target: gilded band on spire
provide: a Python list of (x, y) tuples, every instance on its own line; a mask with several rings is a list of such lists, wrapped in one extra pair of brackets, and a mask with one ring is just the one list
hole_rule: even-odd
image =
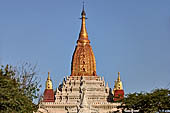
[(91, 41), (88, 40), (88, 36), (86, 28), (86, 23), (85, 22), (87, 18), (86, 19), (86, 14), (84, 8), (84, 2), (83, 4), (83, 9), (81, 14), (82, 18), (81, 16), (82, 21), (81, 28), (79, 36), (78, 42), (83, 43), (88, 43)]

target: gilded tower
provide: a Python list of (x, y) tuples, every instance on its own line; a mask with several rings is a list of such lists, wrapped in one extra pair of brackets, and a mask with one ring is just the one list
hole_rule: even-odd
[(79, 37), (77, 41), (77, 45), (74, 52), (72, 59), (71, 74), (71, 76), (96, 76), (96, 63), (94, 54), (92, 50), (92, 48), (90, 44), (90, 40), (88, 39), (88, 35), (87, 33), (85, 19), (86, 21), (86, 14), (84, 8), (84, 6), (81, 14), (82, 17), (81, 18), (82, 21), (81, 28), (79, 35)]

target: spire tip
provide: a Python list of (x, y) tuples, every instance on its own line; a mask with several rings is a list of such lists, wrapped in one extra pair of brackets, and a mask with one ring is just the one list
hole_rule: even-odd
[(48, 78), (46, 79), (50, 80), (50, 72), (48, 72)]
[(83, 9), (81, 15), (84, 16), (86, 15), (84, 5), (84, 0), (83, 3)]
[(120, 81), (120, 72), (118, 72), (118, 81)]
[(85, 10), (84, 7), (84, 0), (83, 2), (83, 9), (81, 14), (82, 18), (81, 16), (82, 21), (81, 30), (80, 31), (79, 38), (77, 42), (84, 43), (90, 43), (90, 41), (88, 39), (88, 34), (87, 34), (85, 20), (87, 19), (86, 16)]
[(83, 12), (84, 10), (84, 4), (85, 2), (83, 0)]

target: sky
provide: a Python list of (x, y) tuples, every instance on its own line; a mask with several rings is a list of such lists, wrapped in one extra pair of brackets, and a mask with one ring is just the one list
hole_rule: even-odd
[[(106, 82), (108, 82), (110, 88), (114, 88), (114, 82), (117, 78), (117, 72), (120, 72), (121, 78), (124, 87), (125, 93), (130, 93), (144, 91), (150, 91), (156, 88), (170, 88), (170, 0), (100, 0), (85, 0), (85, 9), (87, 18), (86, 25), (87, 31), (96, 60), (96, 71), (98, 76), (104, 76)], [(83, 0), (6, 0), (0, 0), (0, 64), (4, 65), (9, 64), (14, 66), (22, 63), (23, 62), (29, 62), (33, 65), (37, 64), (37, 67), (39, 71), (39, 78), (43, 87), (42, 87), (41, 92), (43, 92), (48, 73), (50, 71), (54, 89), (58, 86), (65, 76), (69, 76), (71, 72), (71, 61), (80, 30), (81, 24), (80, 16), (81, 18), (82, 4)]]

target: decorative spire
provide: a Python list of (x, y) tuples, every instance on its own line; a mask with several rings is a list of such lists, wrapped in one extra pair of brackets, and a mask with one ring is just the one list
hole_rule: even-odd
[(106, 87), (108, 87), (108, 83), (107, 81)]
[(79, 34), (79, 38), (77, 42), (84, 43), (90, 43), (90, 41), (88, 39), (88, 34), (87, 33), (85, 20), (87, 19), (86, 16), (85, 10), (84, 7), (84, 1), (83, 3), (83, 7), (81, 15), (82, 17), (81, 18), (82, 20), (81, 29)]
[(53, 89), (52, 86), (52, 82), (50, 78), (50, 72), (48, 72), (48, 77), (46, 83), (46, 89)]
[(117, 81), (121, 82), (119, 81), (121, 81), (120, 78), (120, 72), (118, 72), (118, 76)]
[(48, 72), (48, 76), (47, 80), (50, 80), (50, 72)]
[(115, 82), (114, 90), (123, 90), (122, 80), (121, 82), (120, 77), (120, 72), (118, 72), (118, 77), (116, 81)]
[(50, 72), (48, 72), (48, 75), (46, 83), (46, 88), (44, 92), (43, 102), (54, 102), (55, 101), (54, 94), (52, 86), (52, 82), (50, 78)]
[(120, 72), (118, 72), (118, 77), (116, 81), (115, 80), (115, 85), (113, 90), (114, 100), (115, 101), (119, 101), (123, 99), (124, 97), (124, 92), (122, 82), (120, 79)]
[(86, 108), (90, 105), (87, 103), (86, 94), (86, 89), (83, 89), (83, 92), (81, 96), (82, 96), (81, 101), (80, 107), (81, 106), (82, 108)]
[(84, 16), (86, 16), (84, 5), (84, 0), (83, 2), (83, 9), (81, 14), (83, 18), (84, 17), (86, 18), (84, 19), (88, 19)]
[(83, 3), (83, 7), (81, 15), (82, 16), (81, 20), (82, 19), (81, 29), (79, 35), (79, 37), (77, 41), (77, 45), (73, 54), (71, 68), (71, 76), (97, 76), (96, 71), (96, 63), (94, 54), (92, 50), (92, 48), (90, 44), (90, 42), (88, 38), (88, 35), (86, 30), (85, 21), (87, 18), (86, 19), (86, 14), (84, 9), (84, 5)]

